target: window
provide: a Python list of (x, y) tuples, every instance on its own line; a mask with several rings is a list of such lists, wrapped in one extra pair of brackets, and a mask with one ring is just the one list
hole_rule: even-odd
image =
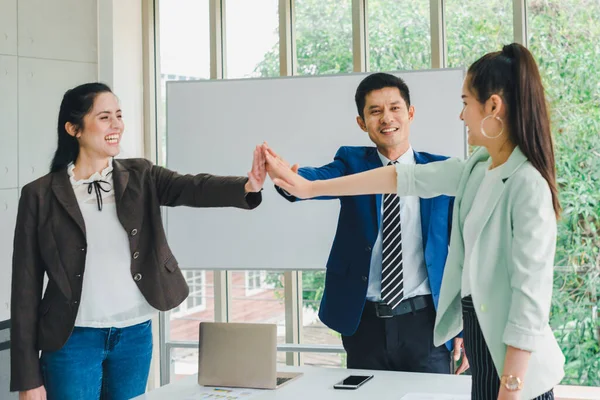
[(263, 291), (268, 287), (272, 288), (272, 285), (267, 284), (266, 279), (266, 271), (246, 271), (246, 296), (250, 296), (259, 293)]
[(401, 71), (431, 68), (430, 1), (395, 0), (368, 0), (368, 27), (370, 71)]
[(202, 321), (214, 321), (214, 275), (213, 271), (192, 271), (188, 270), (183, 272), (190, 290), (188, 298), (179, 306), (171, 311), (167, 315), (168, 322), (167, 331), (167, 336), (169, 341), (190, 341), (197, 342), (198, 338), (198, 324)]
[(229, 322), (246, 322), (273, 323), (278, 326), (278, 343), (285, 343), (285, 318), (283, 272), (251, 270), (249, 271), (235, 271), (231, 272), (231, 301), (229, 309)]
[[(204, 321), (214, 321), (214, 275), (213, 271), (188, 270), (183, 272), (190, 290), (188, 298), (178, 307), (166, 313), (166, 342), (176, 343), (181, 342), (189, 342), (198, 343), (199, 337), (199, 322)], [(197, 348), (172, 348), (169, 352), (170, 380), (174, 381), (186, 375), (197, 373)]]
[(471, 1), (455, 0), (445, 0), (444, 3), (448, 54), (447, 58), (449, 67), (467, 67), (487, 52), (500, 50), (502, 45), (514, 42), (513, 25), (513, 15), (512, 0), (476, 0)]
[(304, 75), (344, 73), (352, 72), (353, 68), (352, 49), (352, 17), (350, 0), (295, 0), (295, 23), (297, 58), (297, 75)]
[[(300, 340), (301, 344), (319, 346), (319, 345), (342, 346), (341, 335), (323, 324), (318, 317), (318, 311), (323, 293), (325, 281), (325, 271), (302, 271), (302, 320), (303, 326)], [(346, 353), (342, 351), (339, 353), (305, 353), (302, 355), (304, 364), (309, 365), (335, 367), (346, 367)]]
[(208, 79), (210, 75), (209, 9), (209, 0), (168, 0), (158, 2), (159, 6), (158, 12), (160, 16), (158, 27), (159, 54), (160, 84), (160, 97), (157, 109), (158, 126), (157, 131), (158, 164), (165, 165), (166, 157), (166, 82), (170, 80), (187, 80)]
[(596, 0), (529, 0), (528, 5), (528, 44), (539, 66), (551, 111), (560, 201), (564, 210), (558, 224), (558, 235), (555, 265), (560, 266), (556, 272), (550, 323), (567, 360), (562, 384), (600, 386), (600, 315), (598, 311), (600, 300), (597, 289), (600, 284), (600, 154), (600, 76), (597, 71), (600, 64), (600, 26), (594, 17), (600, 15), (600, 3)]
[(171, 76), (193, 76), (207, 79), (210, 75), (209, 14), (209, 0), (168, 0), (159, 2), (159, 25), (158, 38), (160, 46), (160, 72), (172, 80)]
[(227, 66), (226, 70), (227, 78), (240, 78), (280, 76), (279, 72), (278, 0), (229, 0), (225, 1), (226, 9), (226, 36)]
[(205, 275), (205, 271), (188, 271), (184, 272), (186, 278), (186, 281), (189, 287), (189, 294), (186, 300), (179, 306), (173, 310), (173, 317), (180, 317), (200, 312), (206, 310), (205, 287), (205, 283), (206, 279)]

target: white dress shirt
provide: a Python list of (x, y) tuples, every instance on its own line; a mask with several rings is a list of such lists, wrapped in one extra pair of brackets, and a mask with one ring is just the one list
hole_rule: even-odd
[[(404, 289), (404, 299), (431, 293), (424, 257), (419, 197), (413, 196), (400, 197), (400, 209)], [(369, 282), (366, 299), (375, 302), (381, 301), (382, 257), (382, 235), (383, 225), (380, 220), (378, 235), (372, 250), (370, 266)], [(410, 147), (401, 157), (397, 159), (398, 163), (407, 165), (416, 164), (412, 147)], [(377, 151), (384, 167), (391, 161)], [(380, 211), (380, 218), (383, 212), (383, 200)]]
[[(75, 180), (73, 163), (69, 166), (68, 173), (84, 220), (86, 231), (87, 251), (80, 304), (74, 326), (100, 328), (116, 327), (120, 328), (134, 325), (151, 319), (157, 312), (145, 299), (133, 279), (131, 273), (131, 257), (128, 237), (117, 216), (112, 174), (112, 163), (100, 173), (96, 173), (87, 179)], [(101, 191), (103, 210), (99, 211), (97, 198), (94, 188), (88, 193), (89, 183), (95, 180), (106, 181), (100, 186), (108, 192)]]

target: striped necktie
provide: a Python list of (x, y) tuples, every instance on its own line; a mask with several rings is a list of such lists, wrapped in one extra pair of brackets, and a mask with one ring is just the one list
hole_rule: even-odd
[[(402, 300), (404, 296), (403, 277), (402, 246), (400, 210), (400, 198), (395, 194), (385, 194), (383, 197), (383, 236), (382, 271), (381, 292), (382, 300), (393, 310)], [(389, 161), (388, 165), (392, 165), (398, 163)]]

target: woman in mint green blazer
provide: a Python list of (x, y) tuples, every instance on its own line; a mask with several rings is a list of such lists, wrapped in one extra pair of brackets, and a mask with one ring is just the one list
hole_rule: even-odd
[(553, 268), (556, 238), (556, 220), (560, 212), (555, 176), (555, 165), (548, 112), (538, 68), (530, 52), (519, 43), (503, 46), (502, 51), (486, 54), (469, 68), (462, 90), (464, 107), (460, 115), (467, 128), (469, 144), (480, 147), (466, 160), (453, 159), (421, 165), (396, 165), (336, 179), (309, 182), (297, 175), (273, 152), (267, 152), (268, 169), (276, 185), (301, 198), (329, 195), (355, 195), (379, 193), (396, 193), (400, 196), (432, 197), (444, 194), (455, 197), (450, 248), (443, 278), (434, 335), (435, 344), (439, 346), (464, 330), (465, 349), (472, 369), (472, 398), (477, 400), (498, 399), (553, 399), (553, 388), (563, 377), (564, 358), (548, 323), (553, 283)]

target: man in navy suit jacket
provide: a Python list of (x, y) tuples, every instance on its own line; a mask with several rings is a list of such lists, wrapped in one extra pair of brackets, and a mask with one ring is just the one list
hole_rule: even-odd
[[(319, 312), (320, 321), (341, 334), (349, 368), (391, 370), (417, 372), (450, 373), (452, 343), (435, 348), (433, 344), (433, 330), (443, 271), (448, 251), (452, 214), (453, 198), (443, 196), (427, 199), (403, 197), (391, 212), (386, 208), (384, 218), (395, 217), (399, 226), (392, 229), (397, 233), (388, 233), (387, 243), (396, 247), (394, 266), (385, 258), (386, 265), (383, 269), (384, 235), (382, 216), (383, 211), (382, 195), (340, 196), (341, 207), (337, 229), (327, 264), (325, 288)], [(318, 168), (304, 167), (296, 171), (308, 180), (326, 180), (373, 169), (394, 161), (410, 164), (422, 164), (442, 160), (447, 157), (413, 151), (409, 141), (409, 133), (415, 110), (410, 104), (409, 89), (402, 79), (386, 73), (376, 73), (366, 77), (357, 88), (355, 99), (359, 115), (356, 120), (361, 129), (367, 133), (376, 147), (341, 147), (330, 164)], [(400, 286), (400, 294), (395, 302), (389, 299), (390, 306), (382, 299), (382, 286), (389, 291), (391, 287)], [(462, 339), (456, 338), (454, 342), (456, 360), (462, 348)], [(278, 192), (291, 202), (298, 199), (277, 187)], [(468, 367), (465, 357), (457, 374)], [(382, 281), (382, 268), (388, 275)], [(397, 276), (390, 274), (388, 264)]]

